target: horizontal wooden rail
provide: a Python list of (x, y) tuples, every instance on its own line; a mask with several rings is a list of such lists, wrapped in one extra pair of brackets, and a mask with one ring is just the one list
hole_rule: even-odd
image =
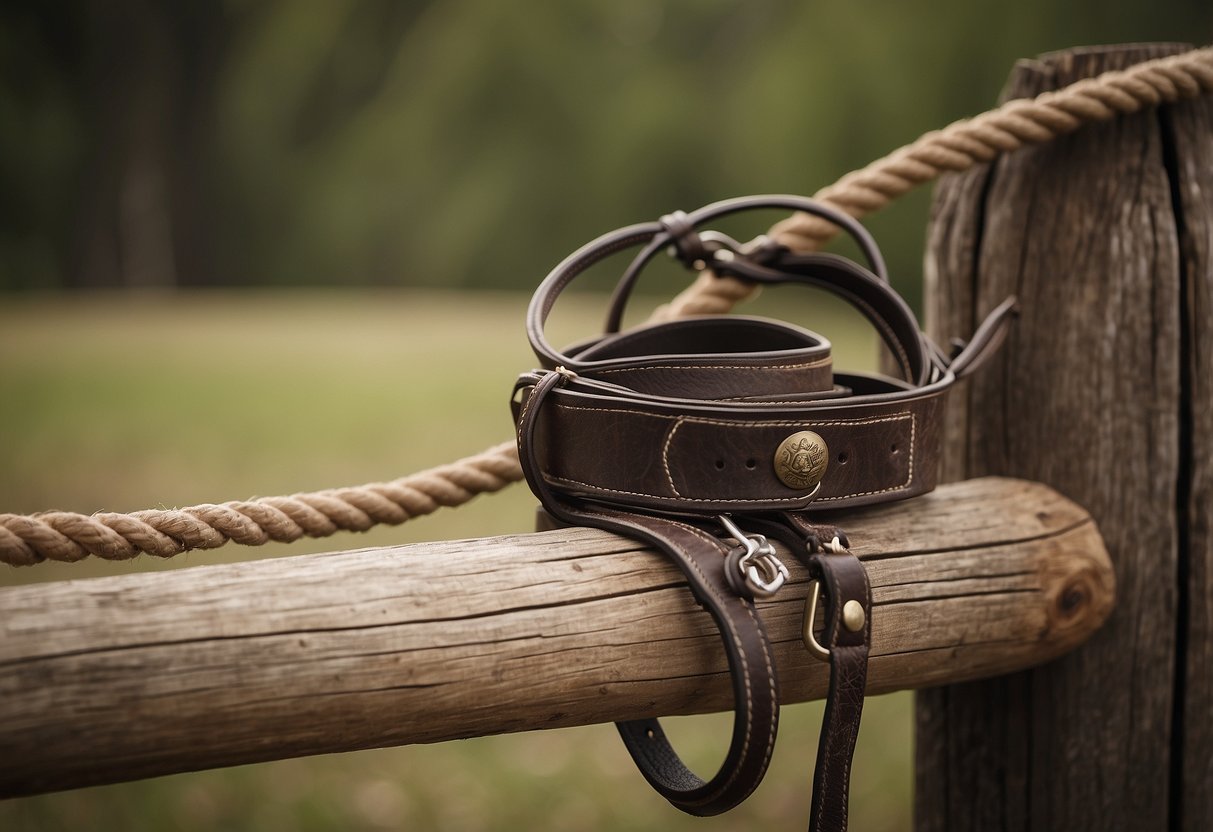
[[(693, 602), (676, 568), (635, 542), (598, 531), (576, 529), (489, 539), (432, 543), (0, 589), (0, 795), (14, 796), (271, 759), (660, 715), (725, 710), (731, 706), (726, 664), (712, 621)], [(1044, 485), (992, 478), (951, 485), (918, 500), (837, 515), (871, 574), (875, 602), (869, 694), (1006, 673), (1053, 658), (1083, 641), (1107, 617), (1114, 595), (1112, 569), (1098, 532), (1086, 512)], [(807, 654), (799, 638), (806, 586), (805, 572), (789, 555), (793, 583), (760, 607), (775, 645), (781, 700), (790, 703), (824, 696), (827, 668)]]

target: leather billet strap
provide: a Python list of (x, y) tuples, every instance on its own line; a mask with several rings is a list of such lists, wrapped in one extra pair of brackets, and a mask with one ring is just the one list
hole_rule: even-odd
[[(825, 595), (824, 644), (814, 638), (816, 648), (825, 648), (830, 668), (829, 687), (818, 745), (809, 828), (810, 832), (847, 829), (850, 768), (858, 735), (864, 699), (871, 634), (871, 591), (866, 571), (858, 559), (835, 540), (833, 547), (824, 547), (809, 559), (809, 570), (814, 582), (809, 592), (817, 593), (819, 583)], [(814, 624), (808, 615), (804, 623), (807, 639)]]
[[(527, 312), (527, 332), (542, 368), (520, 376), (514, 394), (520, 456), (527, 480), (547, 511), (562, 523), (603, 528), (643, 540), (665, 553), (681, 569), (695, 598), (719, 627), (733, 685), (735, 715), (732, 741), (721, 769), (706, 782), (683, 766), (654, 719), (620, 723), (620, 734), (645, 778), (676, 807), (696, 815), (717, 814), (739, 803), (759, 784), (768, 764), (778, 722), (777, 680), (768, 640), (750, 595), (779, 587), (738, 571), (764, 534), (779, 539), (802, 558), (825, 590), (826, 620), (823, 636), (832, 673), (814, 788), (812, 830), (845, 829), (849, 766), (862, 710), (872, 603), (863, 566), (847, 550), (845, 533), (816, 524), (805, 511), (876, 503), (923, 494), (935, 485), (944, 398), (956, 381), (976, 369), (1005, 336), (1015, 307), (1011, 298), (996, 308), (956, 356), (947, 356), (921, 333), (912, 311), (889, 286), (885, 265), (873, 240), (854, 219), (823, 204), (797, 197), (775, 196), (732, 200), (606, 234), (566, 258), (540, 285)], [(745, 316), (706, 316), (619, 330), (627, 301), (646, 262), (668, 247), (689, 267), (769, 285), (802, 285), (823, 289), (847, 301), (870, 322), (896, 360), (895, 376), (835, 373), (828, 339), (795, 325)], [(719, 233), (699, 230), (704, 223), (743, 210), (762, 207), (805, 211), (837, 224), (857, 242), (866, 266), (832, 254), (796, 254), (764, 238), (744, 246)], [(604, 333), (559, 351), (546, 340), (544, 325), (559, 295), (584, 270), (612, 254), (640, 248), (616, 287)], [(812, 431), (818, 481), (789, 476), (777, 463), (788, 442)], [(847, 625), (847, 601), (857, 602), (865, 621), (855, 629), (855, 603)]]
[[(784, 401), (737, 407), (731, 402), (658, 401), (631, 395), (605, 396), (595, 382), (577, 377), (548, 397), (539, 434), (539, 470), (552, 487), (571, 496), (659, 511), (711, 512), (801, 510), (810, 506), (841, 508), (915, 496), (934, 488), (945, 385), (891, 400), (825, 399), (815, 402)], [(801, 430), (819, 434), (830, 452), (824, 477), (817, 485), (796, 489), (780, 479), (774, 463), (780, 444)], [(524, 404), (541, 375), (525, 376), (521, 393)]]

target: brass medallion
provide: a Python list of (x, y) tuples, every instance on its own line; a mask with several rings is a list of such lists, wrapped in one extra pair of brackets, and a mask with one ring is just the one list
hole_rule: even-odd
[(829, 450), (824, 440), (813, 431), (802, 431), (791, 435), (784, 439), (777, 448), (774, 459), (774, 465), (777, 476), (788, 487), (799, 490), (806, 490), (815, 488), (824, 476), (828, 463)]

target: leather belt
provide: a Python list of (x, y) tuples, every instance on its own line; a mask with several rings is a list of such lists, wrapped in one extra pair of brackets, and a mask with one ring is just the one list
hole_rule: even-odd
[[(876, 243), (854, 219), (818, 202), (790, 195), (734, 199), (606, 234), (570, 255), (541, 283), (528, 310), (527, 333), (543, 368), (519, 377), (514, 402), (523, 471), (547, 513), (561, 523), (599, 527), (643, 540), (667, 554), (681, 569), (697, 602), (711, 614), (720, 631), (731, 673), (735, 716), (731, 743), (721, 769), (707, 782), (690, 772), (669, 745), (656, 719), (619, 723), (620, 734), (646, 780), (675, 806), (694, 815), (718, 814), (744, 800), (761, 781), (770, 759), (778, 722), (777, 675), (754, 598), (774, 594), (788, 576), (767, 536), (778, 539), (805, 562), (814, 581), (804, 627), (806, 647), (830, 666), (830, 683), (814, 781), (810, 830), (845, 829), (849, 773), (862, 707), (873, 613), (866, 571), (848, 548), (845, 532), (815, 523), (807, 512), (908, 498), (935, 487), (944, 397), (956, 381), (976, 369), (1005, 336), (1016, 306), (1010, 298), (994, 310), (969, 341), (949, 357), (921, 333), (912, 311), (891, 287)], [(688, 266), (763, 284), (799, 284), (823, 289), (849, 302), (874, 326), (896, 362), (899, 376), (834, 373), (827, 339), (791, 324), (737, 315), (692, 318), (620, 331), (624, 308), (641, 271), (657, 252), (668, 248)], [(753, 207), (802, 210), (836, 223), (858, 243), (867, 267), (832, 254), (797, 254), (764, 238), (743, 245), (718, 232), (697, 230), (706, 222)], [(617, 285), (603, 335), (557, 351), (546, 340), (544, 325), (560, 293), (585, 269), (616, 252), (641, 247)], [(819, 589), (826, 603), (821, 637), (813, 627)]]

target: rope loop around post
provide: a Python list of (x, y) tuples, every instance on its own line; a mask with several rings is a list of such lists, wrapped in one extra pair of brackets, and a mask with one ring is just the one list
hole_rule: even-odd
[[(1207, 47), (1138, 64), (1126, 70), (1109, 72), (1033, 98), (1012, 100), (995, 109), (929, 133), (818, 191), (813, 197), (858, 218), (874, 213), (919, 185), (930, 182), (945, 173), (961, 171), (1032, 144), (1040, 144), (1079, 129), (1084, 124), (1134, 113), (1147, 108), (1213, 92), (1213, 48)], [(655, 319), (664, 320), (699, 314), (723, 314), (754, 293), (752, 286), (731, 278), (719, 278), (705, 271), (690, 287), (656, 312)], [(777, 242), (799, 252), (818, 250), (835, 236), (838, 229), (825, 220), (798, 212), (774, 225), (768, 234)]]

